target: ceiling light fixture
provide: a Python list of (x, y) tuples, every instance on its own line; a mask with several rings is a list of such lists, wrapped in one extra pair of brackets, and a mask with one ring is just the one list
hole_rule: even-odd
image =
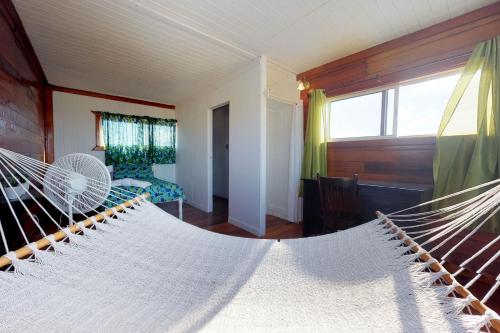
[(296, 88), (300, 91), (307, 90), (310, 88), (310, 83), (307, 81), (303, 80), (299, 80), (298, 83), (298, 87)]

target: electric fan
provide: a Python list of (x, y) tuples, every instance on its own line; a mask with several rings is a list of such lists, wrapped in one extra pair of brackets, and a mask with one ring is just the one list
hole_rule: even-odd
[(78, 153), (63, 156), (58, 159), (48, 168), (44, 178), (44, 184), (43, 188), (44, 192), (53, 203), (66, 212), (67, 212), (70, 218), (70, 224), (73, 224), (73, 209), (78, 213), (85, 213), (99, 207), (108, 196), (111, 188), (111, 181), (110, 174), (105, 165), (95, 157), (87, 154)]

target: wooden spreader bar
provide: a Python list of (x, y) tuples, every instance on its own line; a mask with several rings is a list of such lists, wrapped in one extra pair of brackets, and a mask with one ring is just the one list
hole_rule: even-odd
[[(124, 210), (123, 205), (126, 208), (131, 207), (133, 203), (142, 201), (147, 199), (150, 195), (148, 192), (142, 195), (107, 210), (83, 221), (85, 227), (88, 227), (94, 224), (94, 217), (95, 221), (99, 222), (105, 219), (105, 218), (113, 215), (115, 210), (120, 212)], [(32, 254), (31, 247), (25, 246), (15, 251), (16, 257), (20, 259), (24, 258)], [(38, 249), (42, 249), (52, 244), (46, 236), (35, 242)], [(63, 231), (61, 230), (53, 234), (55, 241), (59, 241), (65, 239), (68, 235)], [(12, 264), (12, 261), (4, 255), (0, 257), (0, 268), (6, 267), (8, 265)], [(77, 223), (68, 228), (71, 233), (76, 233), (81, 230)]]
[[(464, 298), (466, 298), (473, 293), (463, 286), (437, 261), (428, 266), (433, 272), (447, 271), (441, 278), (445, 284), (449, 285), (456, 284), (454, 291)], [(387, 217), (380, 212), (376, 212), (377, 217), (383, 217), (385, 226), (390, 231), (394, 233), (398, 238), (403, 239), (405, 235), (402, 232), (400, 228), (396, 225)], [(425, 262), (434, 258), (419, 245), (415, 241), (414, 245), (409, 248), (415, 253), (421, 251), (425, 251), (420, 255), (420, 259)], [(487, 310), (493, 311), (479, 300), (477, 299), (472, 301), (470, 305), (483, 316)], [(494, 319), (489, 322), (496, 332), (500, 333), (500, 320)], [(407, 239), (404, 242), (405, 246), (409, 246), (413, 243)]]

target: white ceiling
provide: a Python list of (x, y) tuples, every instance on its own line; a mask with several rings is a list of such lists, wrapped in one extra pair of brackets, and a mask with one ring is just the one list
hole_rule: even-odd
[(249, 61), (259, 55), (266, 55), (271, 62), (294, 73), (298, 73), (336, 59), (465, 13), (494, 2), (496, 0), (182, 0), (13, 0), (50, 84), (176, 104), (208, 86), (215, 86), (225, 78), (244, 68)]

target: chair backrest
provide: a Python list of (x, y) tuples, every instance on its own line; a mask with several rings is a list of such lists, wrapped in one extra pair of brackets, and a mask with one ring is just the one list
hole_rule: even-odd
[(334, 218), (341, 218), (345, 219), (354, 218), (357, 213), (358, 181), (358, 175), (354, 174), (352, 178), (330, 177), (320, 177), (318, 174), (318, 183), (321, 209), (322, 215)]

